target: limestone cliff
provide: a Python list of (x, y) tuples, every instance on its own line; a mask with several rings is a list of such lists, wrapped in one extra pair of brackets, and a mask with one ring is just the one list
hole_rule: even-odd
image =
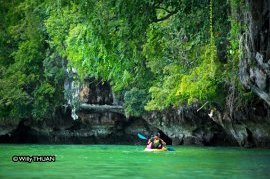
[(69, 107), (60, 107), (55, 113), (54, 118), (50, 119), (37, 120), (33, 119), (24, 119), (19, 123), (15, 123), (12, 125), (6, 125), (0, 126), (0, 142), (5, 143), (55, 143), (62, 144), (66, 143), (87, 144), (134, 144), (142, 142), (137, 139), (137, 133), (140, 132), (150, 136), (150, 131), (156, 131), (158, 130), (148, 124), (143, 118), (126, 118), (124, 114), (123, 109), (120, 102), (113, 96), (110, 85), (107, 82), (103, 83), (94, 79), (86, 79), (79, 91), (79, 95), (81, 103), (81, 107), (77, 112), (78, 120), (72, 120), (72, 109)]
[(270, 147), (270, 70), (270, 0), (245, 0), (245, 4), (237, 12), (238, 19), (244, 26), (243, 31), (240, 35), (240, 49), (239, 78), (247, 91), (251, 91), (256, 94), (258, 99), (255, 99), (240, 110), (234, 107), (236, 102), (232, 99), (234, 94), (235, 93), (228, 94), (227, 103), (224, 110), (212, 109), (210, 117), (225, 130), (227, 134), (231, 135), (238, 143), (239, 146), (252, 147)]
[(4, 124), (0, 125), (0, 142), (31, 143), (82, 143), (133, 144), (139, 142), (136, 135), (139, 131), (149, 136), (152, 133), (159, 131), (168, 144), (181, 145), (191, 144), (200, 145), (236, 145), (246, 147), (270, 147), (270, 0), (245, 0), (245, 7), (238, 8), (239, 20), (245, 27), (240, 35), (240, 48), (241, 54), (239, 66), (239, 78), (246, 91), (253, 91), (257, 96), (257, 98), (240, 110), (234, 107), (236, 102), (232, 100), (234, 93), (228, 94), (227, 101), (224, 107), (206, 107), (199, 111), (197, 109), (201, 107), (196, 104), (188, 106), (184, 105), (180, 107), (169, 108), (162, 111), (155, 111), (149, 112), (138, 118), (128, 118), (124, 115), (122, 98), (113, 94), (109, 83), (89, 78), (83, 84), (77, 95), (80, 99), (81, 104), (79, 112), (77, 111), (78, 119), (74, 121), (70, 115), (76, 111), (70, 108), (60, 107), (55, 113), (54, 118), (38, 121), (30, 119), (25, 119), (18, 123)]
[(242, 83), (246, 88), (250, 89), (254, 92), (263, 100), (270, 106), (270, 43), (270, 0), (247, 0), (246, 2), (248, 7), (246, 8), (249, 10), (243, 9), (242, 10), (244, 21), (247, 27), (241, 38), (241, 46), (242, 54), (239, 66), (239, 76)]

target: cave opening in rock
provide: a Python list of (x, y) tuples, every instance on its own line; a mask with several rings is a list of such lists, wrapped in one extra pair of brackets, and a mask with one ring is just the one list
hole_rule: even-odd
[(255, 146), (255, 142), (254, 141), (252, 132), (247, 128), (246, 127), (247, 137), (247, 142), (246, 147), (254, 147)]
[(165, 141), (167, 145), (172, 145), (172, 139), (167, 136), (163, 131), (159, 130), (158, 132), (160, 133), (160, 137), (163, 141), (164, 139), (164, 143)]
[(12, 132), (12, 140), (17, 143), (38, 143), (39, 139), (37, 138), (41, 136), (38, 136), (38, 131), (35, 131), (28, 125), (25, 124), (29, 121), (25, 120), (22, 120), (18, 125), (18, 126), (15, 131)]

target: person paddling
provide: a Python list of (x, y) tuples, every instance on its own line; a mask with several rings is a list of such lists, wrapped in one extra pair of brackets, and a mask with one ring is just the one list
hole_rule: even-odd
[(148, 145), (151, 144), (151, 149), (161, 149), (166, 146), (166, 144), (160, 137), (160, 133), (157, 133), (154, 137), (150, 139), (150, 143), (148, 140)]

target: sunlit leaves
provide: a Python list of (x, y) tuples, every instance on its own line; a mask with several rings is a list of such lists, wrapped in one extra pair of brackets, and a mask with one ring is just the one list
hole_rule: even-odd
[[(235, 19), (231, 19), (231, 30), (229, 35), (228, 3), (220, 0), (211, 1), (211, 9), (208, 0), (172, 0), (168, 1), (162, 0), (115, 0), (111, 1), (101, 0), (92, 0), (76, 1), (60, 0), (56, 1), (50, 0), (42, 1), (22, 0), (15, 3), (4, 2), (1, 22), (0, 27), (1, 31), (0, 50), (0, 81), (4, 86), (0, 86), (0, 108), (5, 114), (32, 116), (39, 118), (52, 112), (53, 108), (62, 101), (63, 83), (66, 74), (65, 67), (74, 68), (82, 79), (91, 76), (110, 82), (114, 92), (126, 93), (126, 112), (136, 116), (143, 112), (143, 108), (150, 110), (161, 110), (167, 107), (180, 105), (184, 103), (199, 102), (213, 100), (219, 96), (218, 89), (220, 83), (237, 77), (236, 60), (239, 54), (238, 42), (239, 25)], [(230, 44), (229, 51), (229, 63), (220, 69), (219, 61), (226, 63), (226, 44)]]
[[(202, 61), (200, 65), (192, 70), (189, 74), (183, 76), (181, 80), (177, 94), (178, 95), (183, 98), (187, 100), (188, 103), (203, 101), (212, 100), (217, 94), (218, 82), (217, 84), (216, 78), (219, 78), (219, 75), (217, 71), (218, 69), (218, 63), (216, 58), (217, 58), (215, 51), (211, 50), (210, 45), (204, 48), (201, 55)], [(212, 53), (214, 52), (213, 57), (215, 59), (211, 59), (211, 53)]]

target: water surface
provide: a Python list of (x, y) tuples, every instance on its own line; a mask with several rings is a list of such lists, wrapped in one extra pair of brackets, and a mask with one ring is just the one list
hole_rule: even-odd
[[(42, 178), (46, 177), (53, 178), (136, 178), (227, 178), (270, 178), (270, 150), (264, 149), (251, 149), (212, 147), (175, 147), (176, 151), (172, 152), (167, 152), (151, 153), (143, 151), (144, 146), (108, 145), (10, 145), (2, 144), (0, 147), (0, 178)], [(11, 159), (13, 155), (56, 155), (56, 161), (43, 163), (37, 162), (28, 163), (26, 162), (13, 162)]]

